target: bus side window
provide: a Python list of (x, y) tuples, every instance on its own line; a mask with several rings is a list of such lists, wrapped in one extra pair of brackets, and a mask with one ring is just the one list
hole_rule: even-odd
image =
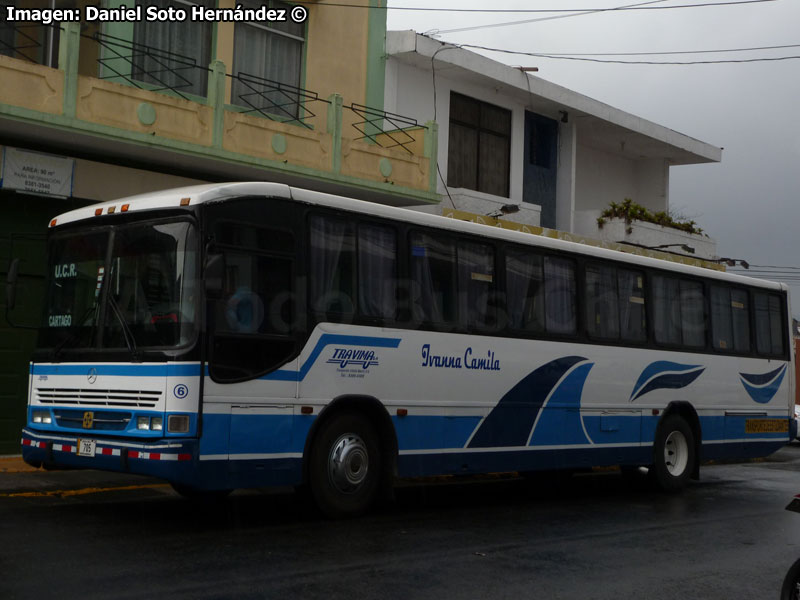
[(358, 300), (360, 313), (367, 317), (376, 318), (392, 321), (396, 318), (397, 308), (397, 237), (394, 229), (386, 226), (370, 224), (360, 224), (358, 228)]
[(410, 235), (410, 269), (412, 282), (415, 288), (412, 292), (412, 314), (415, 321), (442, 325), (456, 322), (457, 311), (455, 271), (455, 246), (451, 241), (437, 239), (430, 235), (416, 232)]
[(574, 261), (570, 259), (547, 256), (544, 260), (545, 302), (545, 318), (546, 328), (549, 333), (566, 334), (576, 334), (577, 325), (575, 266)]
[(459, 242), (458, 247), (458, 272), (459, 308), (462, 324), (469, 328), (484, 329), (492, 329), (496, 324), (494, 257), (494, 248), (489, 245), (470, 242)]
[(614, 340), (619, 339), (619, 302), (617, 284), (616, 271), (614, 267), (588, 264), (585, 269), (586, 309), (586, 321), (587, 333), (592, 337)]
[(755, 308), (756, 343), (758, 354), (779, 356), (784, 353), (784, 331), (780, 297), (773, 294), (756, 293), (754, 298)]
[(505, 262), (506, 270), (506, 307), (509, 329), (530, 332), (540, 332), (544, 330), (544, 288), (543, 261), (542, 256), (528, 250), (510, 249), (506, 252)]
[(711, 313), (712, 343), (714, 348), (724, 352), (748, 352), (750, 347), (748, 299), (746, 290), (711, 285)]
[(309, 273), (310, 295), (312, 310), (323, 318), (334, 314), (340, 319), (353, 317), (355, 310), (355, 254), (356, 246), (355, 229), (352, 224), (342, 219), (315, 215), (310, 218), (310, 248)]

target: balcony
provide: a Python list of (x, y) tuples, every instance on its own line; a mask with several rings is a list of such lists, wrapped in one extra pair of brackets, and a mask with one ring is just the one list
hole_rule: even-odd
[(87, 29), (82, 33), (80, 23), (63, 23), (58, 27), (25, 28), (4, 23), (0, 38), (0, 119), (12, 139), (39, 141), (62, 151), (125, 159), (219, 179), (267, 179), (400, 205), (437, 202), (435, 165), (437, 130), (434, 122), (419, 124), (414, 120), (355, 103), (345, 103), (341, 94), (322, 97), (315, 92), (242, 73), (231, 74), (221, 60), (200, 66), (192, 59)]

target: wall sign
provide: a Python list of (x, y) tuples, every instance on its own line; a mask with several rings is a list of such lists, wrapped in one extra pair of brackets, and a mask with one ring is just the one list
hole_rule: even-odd
[(75, 160), (69, 158), (5, 147), (3, 153), (3, 167), (0, 176), (0, 188), (42, 195), (66, 198), (72, 196), (74, 168)]

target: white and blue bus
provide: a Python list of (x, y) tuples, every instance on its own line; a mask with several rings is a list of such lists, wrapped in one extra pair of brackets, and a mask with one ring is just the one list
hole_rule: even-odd
[(171, 190), (81, 208), (55, 218), (49, 226), (49, 272), (43, 321), (30, 370), (28, 417), (22, 436), (23, 458), (32, 465), (113, 470), (162, 477), (186, 495), (269, 485), (304, 485), (324, 512), (337, 517), (363, 512), (401, 476), (571, 469), (608, 465), (647, 467), (661, 488), (676, 490), (698, 475), (701, 460), (766, 456), (794, 438), (794, 387), (788, 294), (783, 285), (269, 183), (232, 183)]

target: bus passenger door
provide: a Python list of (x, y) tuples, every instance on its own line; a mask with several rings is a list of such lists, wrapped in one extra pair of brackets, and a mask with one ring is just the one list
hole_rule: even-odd
[(216, 243), (210, 254), (221, 255), (222, 266), (217, 268), (221, 279), (208, 305), (208, 362), (210, 379), (206, 386), (204, 414), (214, 411), (229, 418), (228, 454), (234, 469), (240, 466), (254, 467), (253, 460), (270, 459), (291, 453), (293, 408), (297, 394), (297, 357), (301, 329), (295, 320), (300, 318), (297, 306), (293, 234), (282, 230), (246, 225), (239, 222), (220, 221), (214, 226)]

